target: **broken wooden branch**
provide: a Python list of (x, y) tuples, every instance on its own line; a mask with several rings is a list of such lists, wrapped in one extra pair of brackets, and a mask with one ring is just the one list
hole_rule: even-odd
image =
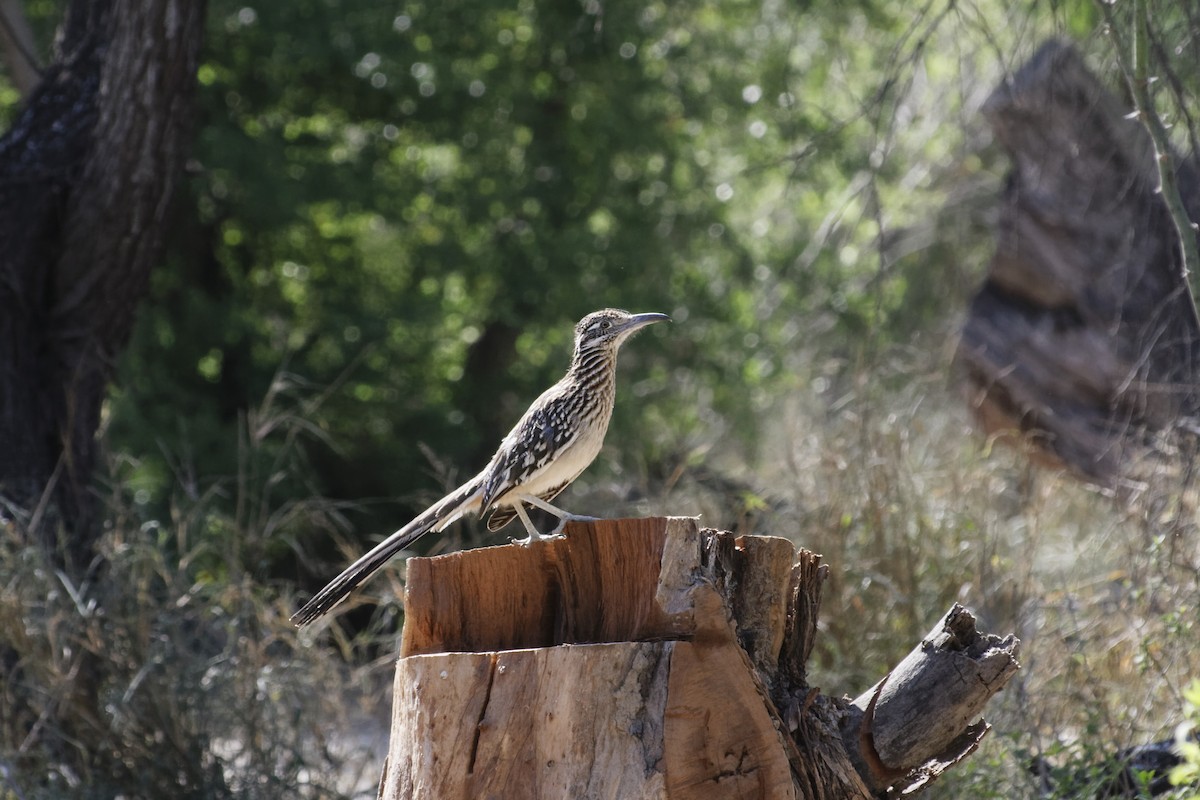
[(978, 633), (970, 612), (956, 603), (919, 645), (880, 682), (854, 700), (842, 724), (843, 739), (856, 767), (876, 793), (889, 787), (899, 777), (905, 777), (909, 786), (918, 786), (933, 779), (974, 751), (989, 727), (978, 718), (989, 698), (1006, 684), (1018, 668), (1015, 639)]

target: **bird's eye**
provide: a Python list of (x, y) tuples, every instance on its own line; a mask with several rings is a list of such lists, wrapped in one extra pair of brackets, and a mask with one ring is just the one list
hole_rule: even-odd
[(599, 325), (601, 330), (606, 330), (612, 327), (611, 321), (607, 320), (602, 320)]

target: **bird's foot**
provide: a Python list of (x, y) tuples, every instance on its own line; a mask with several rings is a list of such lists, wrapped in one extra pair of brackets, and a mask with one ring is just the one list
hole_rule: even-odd
[(568, 522), (599, 522), (601, 518), (583, 515), (568, 514), (560, 517), (557, 525), (547, 534), (540, 534), (531, 528), (529, 531), (530, 535), (521, 539), (510, 539), (511, 544), (527, 547), (538, 541), (547, 541), (565, 538), (564, 529)]
[(558, 517), (558, 524), (547, 534), (540, 534), (530, 524), (529, 535), (521, 539), (510, 539), (509, 541), (522, 547), (528, 547), (535, 542), (546, 542), (558, 539), (567, 539), (563, 531), (568, 522), (600, 522), (600, 517), (589, 517), (575, 513), (564, 513), (563, 517)]
[(510, 543), (523, 547), (528, 547), (537, 542), (551, 541), (566, 538), (561, 532), (562, 524), (548, 534), (531, 535), (520, 539), (514, 538), (510, 539)]

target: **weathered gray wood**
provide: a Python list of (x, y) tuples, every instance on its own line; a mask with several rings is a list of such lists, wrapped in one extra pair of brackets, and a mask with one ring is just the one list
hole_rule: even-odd
[(796, 552), (793, 544), (785, 539), (765, 536), (737, 537), (712, 529), (705, 529), (703, 563), (729, 604), (729, 608), (740, 645), (749, 657), (762, 681), (769, 685), (774, 684), (787, 630), (789, 603), (795, 569)]
[[(982, 112), (1013, 163), (1000, 214), (996, 248), (986, 280), (971, 304), (956, 359), (966, 373), (972, 406), (988, 434), (1013, 434), (1033, 445), (1040, 460), (1067, 467), (1100, 484), (1112, 485), (1127, 475), (1135, 456), (1144, 453), (1147, 435), (1171, 427), (1181, 415), (1195, 415), (1199, 407), (1200, 337), (1193, 298), (1180, 270), (1178, 234), (1160, 197), (1152, 144), (1139, 122), (1127, 118), (1129, 109), (1102, 86), (1071, 47), (1052, 41), (991, 95)], [(1179, 178), (1192, 219), (1200, 219), (1200, 185), (1193, 162), (1181, 162)]]
[(978, 633), (972, 614), (956, 603), (927, 636), (884, 679), (855, 699), (842, 725), (842, 734), (855, 764), (874, 792), (885, 789), (902, 776), (910, 776), (905, 782), (928, 780), (931, 772), (947, 768), (972, 751), (988, 727), (974, 724), (989, 699), (1004, 686), (1020, 666), (1016, 658), (1019, 642), (1011, 635), (1005, 638)]

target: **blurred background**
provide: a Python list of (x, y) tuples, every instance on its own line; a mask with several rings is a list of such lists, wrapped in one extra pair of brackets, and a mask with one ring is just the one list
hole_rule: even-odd
[[(1098, 4), (870, 0), (709, 4), (455, 0), (393, 4), (347, 0), (210, 1), (193, 148), (159, 265), (103, 412), (101, 489), (107, 518), (103, 545), (111, 573), (103, 620), (87, 616), (87, 586), (74, 594), (6, 544), (4, 636), (30, 640), (18, 687), (54, 707), (56, 681), (70, 672), (72, 648), (95, 647), (111, 660), (96, 763), (124, 764), (108, 784), (7, 726), (0, 752), (0, 797), (373, 797), (385, 741), (403, 565), (398, 562), (315, 634), (292, 631), (286, 617), (348, 561), (483, 465), (519, 413), (567, 367), (574, 321), (604, 305), (672, 315), (622, 350), (615, 418), (602, 456), (560, 499), (571, 512), (595, 515), (699, 515), (712, 527), (789, 537), (831, 565), (812, 680), (829, 694), (859, 694), (904, 655), (956, 599), (977, 612), (984, 630), (1021, 637), (1023, 671), (986, 712), (995, 729), (981, 750), (931, 791), (938, 797), (1076, 796), (1027, 770), (1039, 756), (1088, 792), (1105, 779), (1099, 763), (1119, 747), (1170, 736), (1183, 717), (1187, 680), (1200, 674), (1200, 602), (1194, 512), (1178, 480), (1126, 503), (977, 436), (952, 358), (965, 309), (987, 266), (1007, 163), (978, 112), (982, 101), (1048, 38), (1070, 39), (1115, 93), (1123, 89)], [(1199, 19), (1185, 4), (1150, 2), (1158, 58), (1175, 65), (1185, 91), (1161, 93), (1162, 112), (1183, 150), (1196, 107)], [(433, 553), (507, 540), (470, 521), (418, 544)], [(24, 2), (40, 53), (48, 54), (64, 5), (54, 0)], [(0, 130), (16, 119), (21, 95), (0, 71)]]

